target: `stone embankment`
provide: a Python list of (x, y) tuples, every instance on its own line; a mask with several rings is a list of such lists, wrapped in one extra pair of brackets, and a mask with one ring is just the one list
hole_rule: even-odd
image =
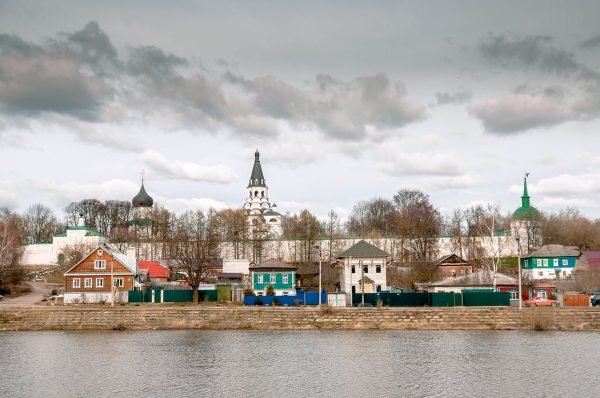
[(185, 306), (180, 307), (172, 306), (146, 306), (92, 307), (80, 306), (0, 309), (0, 330), (8, 331), (27, 330), (159, 330), (182, 329), (231, 330), (442, 330), (600, 330), (600, 310), (593, 308), (577, 308), (545, 309), (527, 308), (520, 311), (510, 308), (341, 308), (320, 310), (316, 308), (264, 308)]

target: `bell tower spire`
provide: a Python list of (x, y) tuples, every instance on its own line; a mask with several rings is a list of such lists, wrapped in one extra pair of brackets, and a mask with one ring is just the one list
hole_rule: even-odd
[(527, 183), (527, 179), (530, 173), (526, 172), (525, 171), (523, 194), (521, 198), (522, 200), (522, 208), (526, 208), (530, 206), (530, 197), (528, 194)]

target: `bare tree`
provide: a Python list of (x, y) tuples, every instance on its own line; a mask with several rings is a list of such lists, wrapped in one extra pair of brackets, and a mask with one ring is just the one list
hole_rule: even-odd
[(62, 228), (58, 220), (53, 213), (51, 209), (41, 204), (34, 204), (27, 208), (23, 216), (23, 221), (29, 244), (30, 243), (39, 243), (51, 241), (52, 237)]
[(382, 198), (374, 198), (367, 201), (358, 202), (353, 208), (350, 214), (347, 224), (348, 231), (351, 235), (356, 237), (373, 236), (390, 236), (396, 213), (393, 203), (390, 200)]
[(206, 280), (206, 269), (215, 258), (217, 250), (218, 242), (217, 230), (215, 212), (211, 210), (206, 214), (199, 210), (195, 211), (188, 211), (177, 218), (174, 228), (174, 260), (178, 268), (187, 274), (187, 280), (193, 290), (193, 303), (198, 304), (198, 288), (201, 282)]
[(591, 220), (583, 215), (576, 209), (568, 208), (560, 211), (559, 213), (546, 216), (542, 224), (542, 231), (544, 243), (549, 244), (553, 243), (580, 247), (582, 251), (589, 250), (600, 249), (600, 220)]
[(334, 243), (336, 238), (340, 237), (342, 230), (342, 226), (340, 218), (338, 214), (334, 210), (330, 210), (327, 217), (326, 221), (323, 223), (322, 230), (324, 230), (327, 236), (329, 242), (328, 251), (328, 260), (331, 261), (334, 251), (337, 251), (337, 248), (334, 248)]
[(22, 221), (18, 215), (10, 212), (6, 209), (0, 209), (0, 289), (4, 289), (10, 284), (15, 284), (21, 282), (23, 277), (23, 271), (19, 263), (22, 253), (22, 246), (24, 238), (24, 230)]
[(469, 228), (469, 234), (475, 238), (481, 250), (478, 254), (477, 258), (485, 269), (492, 273), (493, 283), (493, 289), (496, 290), (496, 274), (500, 266), (502, 253), (504, 249), (505, 240), (503, 235), (506, 231), (506, 220), (501, 216), (500, 209), (500, 205), (496, 203), (487, 203), (489, 204), (473, 206), (465, 211)]
[(411, 250), (414, 260), (419, 261), (425, 261), (434, 257), (437, 253), (436, 240), (439, 234), (442, 223), (442, 218), (438, 210), (430, 203), (429, 196), (421, 191), (413, 190), (400, 190), (394, 197), (394, 204), (398, 214), (395, 220), (395, 229), (401, 236), (405, 238), (405, 243)]

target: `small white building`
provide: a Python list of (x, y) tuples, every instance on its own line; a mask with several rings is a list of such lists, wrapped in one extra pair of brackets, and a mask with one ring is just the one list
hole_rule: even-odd
[(25, 266), (48, 265), (60, 265), (64, 260), (64, 252), (66, 248), (81, 246), (90, 250), (100, 245), (108, 242), (108, 238), (98, 232), (86, 227), (83, 216), (79, 216), (78, 226), (67, 228), (65, 232), (54, 236), (51, 243), (30, 244), (25, 246), (23, 255), (21, 261), (21, 265)]
[(337, 256), (338, 261), (341, 263), (342, 267), (340, 278), (340, 286), (342, 291), (346, 293), (347, 303), (351, 305), (351, 294), (356, 293), (362, 293), (364, 288), (364, 293), (375, 293), (383, 290), (387, 290), (386, 267), (390, 254), (363, 240), (361, 240)]

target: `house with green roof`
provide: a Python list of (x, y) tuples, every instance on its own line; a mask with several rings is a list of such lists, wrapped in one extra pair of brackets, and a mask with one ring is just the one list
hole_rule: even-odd
[(82, 245), (88, 248), (96, 247), (103, 244), (108, 243), (108, 238), (96, 231), (86, 226), (84, 218), (80, 215), (77, 226), (67, 228), (65, 232), (53, 235), (52, 242), (26, 245), (24, 251), (21, 261), (21, 264), (25, 266), (42, 265), (61, 265), (64, 260), (64, 252), (67, 247), (73, 247)]
[(369, 243), (364, 240), (361, 240), (338, 255), (337, 258), (338, 263), (342, 265), (340, 277), (340, 286), (342, 291), (346, 293), (347, 300), (347, 304), (352, 305), (351, 298), (353, 293), (375, 293), (383, 290), (387, 290), (386, 267), (390, 254)]

